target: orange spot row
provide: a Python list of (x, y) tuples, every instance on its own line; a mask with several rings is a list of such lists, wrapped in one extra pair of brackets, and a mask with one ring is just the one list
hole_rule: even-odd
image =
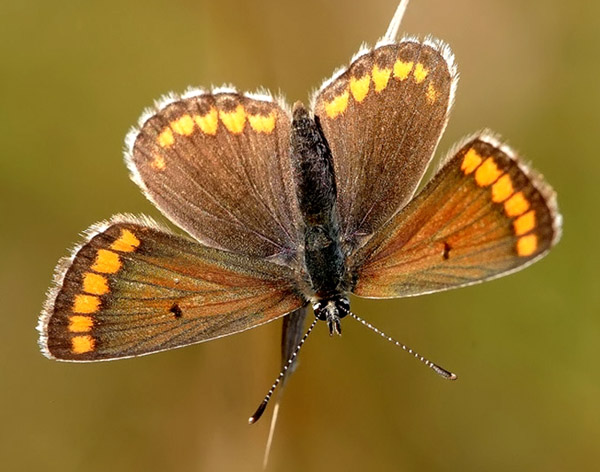
[[(349, 83), (349, 87), (325, 104), (325, 111), (328, 117), (333, 119), (345, 112), (348, 106), (350, 94), (357, 103), (361, 103), (369, 93), (372, 79), (375, 92), (379, 93), (387, 87), (389, 80), (393, 71), (393, 76), (398, 80), (403, 81), (407, 79), (412, 73), (415, 83), (419, 84), (425, 80), (429, 74), (429, 70), (421, 63), (407, 62), (398, 59), (392, 68), (380, 68), (376, 63), (373, 67), (370, 74), (368, 73), (359, 78), (351, 77)], [(431, 82), (426, 91), (426, 97), (429, 103), (434, 103), (439, 93)]]
[[(255, 132), (269, 134), (274, 130), (276, 122), (276, 113), (273, 111), (267, 115), (254, 115), (248, 114), (242, 104), (238, 104), (234, 110), (230, 111), (218, 110), (213, 107), (204, 115), (192, 114), (186, 114), (170, 122), (168, 126), (158, 135), (157, 140), (158, 145), (163, 148), (167, 148), (173, 145), (175, 141), (175, 135), (185, 136), (189, 136), (193, 134), (197, 127), (203, 133), (209, 135), (215, 135), (218, 128), (219, 121), (224, 125), (228, 132), (235, 134), (243, 133), (247, 121)], [(162, 162), (155, 160), (152, 165), (160, 170), (164, 167), (164, 159)]]
[(513, 221), (513, 231), (516, 236), (520, 236), (516, 244), (517, 255), (524, 257), (532, 255), (538, 248), (538, 236), (530, 232), (536, 227), (536, 217), (535, 210), (530, 210), (530, 202), (522, 191), (515, 192), (513, 182), (509, 174), (499, 169), (493, 157), (484, 157), (471, 147), (465, 154), (462, 160), (460, 169), (466, 175), (474, 174), (475, 183), (480, 187), (486, 187), (491, 186), (491, 198), (494, 203), (502, 203), (505, 215)]
[(110, 250), (106, 249), (98, 249), (93, 265), (90, 267), (95, 272), (103, 274), (113, 274), (119, 271), (122, 266), (122, 262), (119, 255), (113, 251), (126, 252), (132, 252), (136, 250), (140, 243), (139, 239), (129, 230), (123, 228), (119, 237), (110, 245)]
[[(98, 312), (101, 308), (101, 296), (110, 292), (108, 277), (102, 274), (113, 274), (122, 268), (122, 260), (117, 252), (126, 253), (134, 252), (140, 245), (140, 241), (133, 231), (122, 227), (119, 235), (112, 243), (109, 249), (98, 249), (90, 271), (84, 273), (82, 279), (82, 292), (74, 296), (72, 308), (72, 313), (69, 317), (68, 331), (72, 333), (91, 333), (94, 323), (93, 314)], [(89, 335), (78, 335), (71, 339), (71, 349), (74, 354), (81, 354), (92, 351), (95, 347), (95, 339)]]

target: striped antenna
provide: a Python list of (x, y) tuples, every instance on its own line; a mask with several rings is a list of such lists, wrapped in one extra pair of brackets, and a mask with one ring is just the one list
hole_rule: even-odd
[(350, 316), (374, 332), (393, 344), (394, 344), (413, 356), (443, 378), (450, 380), (457, 380), (457, 375), (428, 360), (404, 344), (397, 341), (392, 338), (361, 318), (357, 315), (351, 312), (347, 312)]
[(264, 412), (272, 395), (279, 384), (294, 361), (303, 345), (315, 326), (318, 320), (316, 317), (297, 346), (271, 387), (264, 399), (255, 412), (248, 420), (249, 424), (253, 424), (258, 421)]

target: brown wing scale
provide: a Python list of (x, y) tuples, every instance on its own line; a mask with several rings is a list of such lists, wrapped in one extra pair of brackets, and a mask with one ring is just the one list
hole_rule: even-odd
[(353, 257), (351, 264), (358, 275), (353, 292), (360, 296), (381, 298), (417, 295), (467, 285), (503, 275), (524, 267), (543, 256), (559, 238), (561, 219), (557, 209), (554, 192), (540, 176), (522, 164), (512, 151), (487, 134), (481, 134), (465, 143), (417, 196)]
[(134, 180), (140, 185), (149, 198), (164, 214), (198, 240), (206, 245), (239, 253), (264, 257), (277, 255), (290, 259), (294, 257), (299, 239), (301, 219), (296, 200), (289, 155), (290, 123), (289, 112), (266, 95), (254, 96), (240, 94), (232, 90), (215, 90), (214, 93), (197, 92), (172, 98), (141, 119), (141, 126), (130, 133), (126, 159)]
[(82, 361), (103, 360), (141, 355), (209, 340), (248, 329), (272, 320), (303, 306), (305, 302), (295, 288), (297, 276), (292, 270), (257, 257), (241, 255), (203, 246), (190, 239), (172, 234), (145, 220), (119, 217), (106, 224), (96, 226), (91, 230), (89, 240), (75, 252), (73, 258), (59, 265), (57, 272), (57, 286), (49, 295), (39, 326), (42, 351), (49, 357), (61, 360)]
[(314, 110), (332, 151), (338, 195), (338, 205), (343, 239), (349, 253), (385, 223), (389, 218), (407, 203), (414, 193), (429, 163), (446, 124), (457, 80), (457, 75), (451, 54), (447, 46), (432, 40), (421, 42), (408, 39), (396, 44), (384, 44), (371, 51), (359, 53), (348, 69), (324, 85), (316, 96)]

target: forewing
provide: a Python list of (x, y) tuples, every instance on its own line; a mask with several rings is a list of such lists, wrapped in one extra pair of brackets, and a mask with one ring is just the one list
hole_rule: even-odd
[(559, 238), (561, 219), (558, 213), (554, 193), (542, 177), (521, 163), (512, 151), (486, 133), (467, 141), (443, 167), (421, 193), (385, 226), (351, 261), (352, 270), (357, 276), (354, 293), (360, 296), (382, 298), (418, 295), (471, 284), (503, 275), (524, 267), (543, 256)]
[(148, 197), (164, 214), (203, 244), (247, 255), (294, 257), (298, 244), (301, 219), (297, 204), (289, 159), (290, 125), (289, 113), (267, 95), (244, 95), (231, 91), (216, 91), (212, 93), (194, 92), (181, 98), (171, 97), (141, 118), (140, 128), (132, 131), (128, 140), (127, 161), (133, 177)]
[(204, 246), (190, 239), (172, 234), (146, 221), (120, 217), (106, 224), (97, 225), (89, 231), (89, 240), (57, 267), (56, 288), (50, 292), (39, 326), (41, 349), (46, 356), (60, 360), (81, 361), (106, 360), (141, 355), (209, 340), (248, 329), (275, 319), (304, 305), (303, 299), (296, 291), (296, 274), (289, 268), (251, 256), (244, 256)]
[(348, 252), (357, 247), (407, 203), (414, 193), (429, 163), (446, 124), (457, 80), (457, 76), (451, 53), (446, 45), (433, 41), (404, 40), (397, 44), (382, 45), (371, 51), (359, 53), (347, 69), (326, 83), (317, 94), (314, 110), (332, 151), (336, 180), (339, 210), (343, 241), (350, 246)]

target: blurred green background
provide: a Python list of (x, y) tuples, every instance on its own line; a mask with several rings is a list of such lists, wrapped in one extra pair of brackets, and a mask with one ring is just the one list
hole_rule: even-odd
[[(114, 1), (96, 2), (25, 0), (0, 3), (0, 206), (2, 219), (0, 263), (0, 454), (3, 470), (91, 471), (259, 471), (270, 417), (251, 427), (246, 422), (279, 369), (280, 322), (213, 342), (133, 360), (79, 365), (52, 362), (39, 355), (35, 326), (55, 264), (87, 226), (118, 212), (144, 213), (163, 219), (129, 179), (121, 157), (124, 135), (146, 106), (167, 91), (229, 82), (246, 91), (260, 87), (284, 91), (290, 103), (302, 99), (338, 66), (346, 63), (364, 40), (371, 44), (383, 34), (396, 6), (395, 0), (275, 1)], [(457, 383), (444, 382), (408, 356), (350, 320), (344, 320), (344, 338), (330, 340), (323, 325), (306, 344), (299, 369), (287, 387), (273, 448), (271, 470), (476, 471), (595, 470), (600, 459), (600, 323), (599, 192), (600, 3), (590, 1), (412, 0), (401, 30), (411, 34), (431, 34), (449, 42), (457, 58), (461, 77), (452, 118), (438, 152), (439, 157), (459, 138), (485, 126), (497, 131), (537, 167), (554, 187), (565, 221), (563, 240), (546, 259), (518, 274), (483, 285), (415, 299), (353, 302), (355, 312), (459, 375)]]

